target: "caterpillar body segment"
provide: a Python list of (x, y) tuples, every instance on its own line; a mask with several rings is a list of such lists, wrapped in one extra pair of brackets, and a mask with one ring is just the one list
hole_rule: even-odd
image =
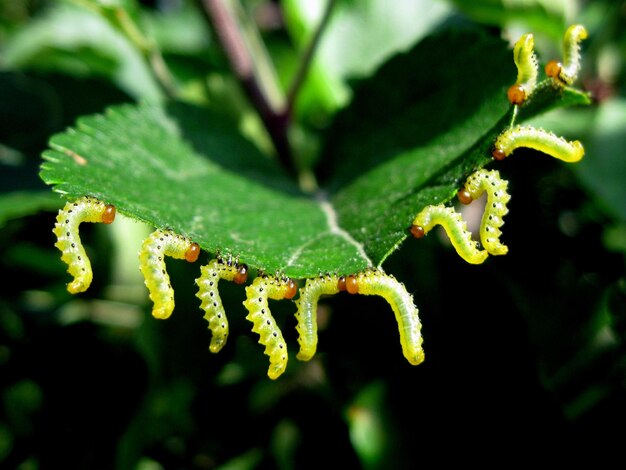
[(316, 353), (318, 339), (317, 328), (317, 310), (319, 298), (323, 295), (332, 295), (340, 292), (339, 281), (337, 276), (326, 275), (315, 278), (307, 279), (304, 287), (300, 289), (300, 296), (295, 302), (297, 306), (297, 312), (296, 312), (298, 339), (300, 349), (296, 357), (300, 360), (307, 361), (311, 359)]
[(411, 228), (411, 232), (417, 239), (424, 235), (437, 225), (441, 225), (446, 232), (452, 244), (459, 255), (466, 261), (471, 264), (480, 264), (484, 262), (488, 255), (488, 251), (479, 249), (476, 242), (473, 239), (461, 214), (457, 212), (451, 207), (447, 207), (442, 204), (428, 206), (419, 213), (414, 220)]
[(201, 301), (201, 307), (205, 313), (204, 317), (207, 321), (212, 334), (209, 348), (211, 352), (215, 353), (219, 352), (226, 343), (229, 332), (228, 320), (218, 290), (218, 284), (221, 279), (234, 282), (237, 284), (243, 284), (247, 278), (248, 269), (246, 265), (237, 263), (231, 260), (225, 261), (219, 258), (211, 260), (207, 265), (201, 267), (201, 276), (195, 281), (199, 288), (196, 295)]
[(181, 259), (185, 259), (189, 262), (195, 262), (199, 254), (199, 246), (186, 238), (167, 230), (156, 230), (144, 240), (139, 256), (140, 262), (140, 268), (145, 280), (145, 284), (149, 291), (149, 296), (153, 303), (152, 315), (159, 319), (167, 319), (174, 310), (174, 292), (171, 286), (169, 276), (166, 269), (165, 256)]
[(282, 334), (273, 317), (269, 308), (268, 299), (291, 299), (295, 294), (298, 288), (292, 279), (272, 276), (258, 276), (246, 289), (247, 298), (243, 303), (249, 313), (246, 318), (253, 323), (253, 332), (259, 334), (259, 343), (265, 346), (265, 353), (270, 359), (270, 364), (268, 375), (270, 379), (276, 379), (285, 371), (288, 359), (287, 346)]
[(499, 172), (495, 170), (490, 171), (481, 169), (469, 176), (465, 184), (465, 189), (472, 199), (478, 199), (485, 191), (487, 194), (487, 200), (484, 213), (481, 221), (480, 232), (480, 236), (483, 247), (489, 254), (496, 255), (505, 255), (508, 251), (508, 247), (500, 242), (500, 238), (501, 232), (500, 228), (504, 223), (503, 218), (508, 212), (507, 204), (511, 196), (507, 193), (508, 182), (500, 177)]
[(498, 136), (495, 142), (492, 154), (495, 160), (501, 160), (508, 156), (518, 148), (522, 147), (534, 149), (565, 162), (572, 163), (580, 161), (584, 155), (584, 148), (579, 140), (569, 141), (550, 132), (530, 126), (524, 126), (518, 125), (507, 129)]
[(516, 83), (509, 88), (507, 92), (507, 96), (510, 102), (515, 105), (522, 105), (530, 96), (536, 87), (538, 72), (538, 63), (537, 58), (534, 52), (534, 38), (532, 34), (524, 34), (516, 43), (514, 47), (514, 61), (518, 71)]
[(68, 283), (67, 289), (70, 293), (74, 294), (86, 291), (92, 282), (93, 276), (92, 268), (79, 235), (79, 224), (84, 222), (111, 224), (114, 220), (116, 212), (114, 205), (108, 205), (91, 197), (84, 197), (75, 201), (67, 203), (58, 213), (53, 231), (57, 238), (55, 245), (62, 253), (61, 260), (68, 265), (68, 272), (73, 278), (72, 282)]

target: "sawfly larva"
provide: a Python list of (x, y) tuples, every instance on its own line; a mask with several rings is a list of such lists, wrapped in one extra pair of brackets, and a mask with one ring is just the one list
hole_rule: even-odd
[(493, 158), (497, 160), (501, 160), (508, 156), (518, 148), (522, 147), (537, 150), (553, 157), (569, 163), (578, 162), (584, 155), (584, 148), (579, 140), (569, 141), (550, 132), (529, 126), (522, 126), (518, 125), (507, 129), (499, 135), (496, 139), (492, 153)]
[(524, 34), (516, 43), (514, 47), (514, 61), (518, 71), (516, 83), (509, 88), (507, 92), (507, 96), (510, 102), (515, 105), (522, 105), (530, 96), (536, 87), (538, 71), (538, 65), (537, 58), (534, 52), (534, 38), (532, 34)]
[(417, 365), (424, 361), (424, 353), (422, 347), (421, 325), (418, 314), (418, 310), (414, 305), (412, 296), (407, 292), (403, 284), (397, 281), (394, 277), (379, 270), (372, 269), (360, 273), (347, 276), (327, 275), (307, 280), (304, 287), (300, 291), (300, 297), (296, 302), (298, 309), (296, 314), (300, 348), (297, 358), (304, 361), (311, 359), (316, 352), (317, 344), (317, 305), (321, 295), (332, 295), (344, 290), (352, 294), (374, 295), (383, 297), (390, 305), (397, 321), (403, 354), (410, 364)]
[[(297, 357), (299, 360), (306, 361), (310, 360), (315, 354), (318, 340), (317, 329), (317, 309), (319, 298), (323, 295), (332, 295), (338, 293), (340, 290), (345, 290), (345, 276), (339, 277), (331, 275), (319, 276), (321, 277), (307, 279), (304, 287), (300, 289), (300, 296), (295, 302), (297, 306), (297, 310), (296, 314), (297, 324), (296, 329), (298, 333), (298, 340), (300, 347)], [(343, 278), (343, 289), (340, 286)]]
[(488, 251), (479, 249), (476, 242), (472, 238), (471, 232), (468, 231), (466, 223), (463, 219), (461, 214), (457, 212), (451, 207), (447, 207), (442, 204), (426, 207), (416, 216), (410, 229), (411, 234), (416, 238), (422, 238), (433, 228), (437, 225), (441, 225), (444, 229), (456, 251), (464, 260), (471, 264), (480, 264), (484, 262), (488, 255)]
[(225, 260), (219, 258), (211, 260), (207, 265), (201, 267), (201, 276), (195, 281), (199, 288), (196, 295), (201, 301), (201, 307), (205, 313), (204, 317), (208, 322), (212, 334), (209, 348), (211, 352), (216, 353), (220, 351), (225, 344), (229, 333), (228, 321), (226, 315), (218, 290), (218, 282), (222, 279), (234, 282), (237, 284), (242, 284), (246, 282), (248, 273), (247, 265), (232, 261), (231, 259)]
[(557, 84), (562, 84), (569, 85), (573, 84), (576, 79), (581, 66), (580, 42), (588, 37), (586, 29), (581, 25), (572, 25), (566, 31), (564, 35), (562, 47), (563, 59), (562, 64), (555, 60), (548, 62), (545, 67), (546, 75), (553, 78)]
[(482, 169), (470, 175), (466, 181), (464, 189), (469, 197), (469, 199), (459, 193), (459, 199), (462, 203), (466, 204), (480, 197), (485, 191), (487, 194), (487, 200), (480, 228), (480, 236), (483, 247), (489, 254), (496, 255), (505, 255), (508, 251), (508, 247), (500, 242), (499, 238), (501, 234), (500, 227), (504, 224), (502, 217), (508, 213), (507, 204), (511, 196), (507, 193), (508, 182), (500, 177), (499, 172), (495, 170), (490, 171)]
[(270, 359), (270, 366), (268, 370), (269, 379), (276, 379), (285, 371), (288, 359), (287, 346), (282, 334), (271, 313), (268, 303), (268, 299), (280, 300), (293, 298), (297, 291), (297, 284), (289, 278), (260, 275), (246, 289), (247, 298), (243, 303), (249, 313), (246, 318), (253, 323), (253, 332), (259, 334), (259, 343), (265, 346), (265, 353)]
[(108, 205), (91, 197), (84, 197), (75, 201), (67, 203), (58, 213), (53, 231), (57, 238), (55, 245), (62, 253), (61, 259), (68, 265), (68, 272), (75, 279), (67, 285), (67, 289), (70, 293), (74, 294), (86, 291), (92, 282), (93, 274), (89, 258), (87, 256), (79, 235), (79, 226), (81, 222), (102, 223), (109, 224), (114, 221), (116, 210), (113, 205)]
[(140, 269), (144, 276), (146, 285), (149, 291), (149, 296), (153, 303), (152, 315), (159, 319), (167, 319), (174, 310), (174, 292), (171, 286), (170, 279), (166, 269), (165, 256), (169, 256), (178, 259), (184, 259), (189, 262), (196, 262), (200, 252), (200, 247), (186, 238), (167, 230), (156, 230), (144, 240), (139, 256), (140, 262)]

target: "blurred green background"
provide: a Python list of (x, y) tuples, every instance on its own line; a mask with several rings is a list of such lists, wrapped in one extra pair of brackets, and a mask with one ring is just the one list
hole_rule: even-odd
[[(51, 234), (56, 212), (63, 203), (37, 176), (49, 135), (63, 130), (82, 115), (101, 111), (110, 104), (157, 99), (162, 92), (138, 48), (107, 19), (90, 9), (88, 1), (0, 0), (0, 272), (0, 468), (157, 469), (364, 468), (416, 468), (428, 462), (497, 464), (505, 468), (516, 462), (568, 464), (589, 456), (597, 463), (622, 458), (626, 415), (626, 80), (626, 3), (617, 1), (432, 1), (337, 0), (295, 109), (294, 141), (302, 157), (313, 160), (334, 113), (349, 103), (351, 81), (369, 76), (384, 60), (406, 49), (440, 25), (477, 23), (514, 41), (523, 32), (534, 31), (540, 59), (558, 57), (562, 32), (572, 22), (585, 24), (591, 36), (583, 44), (584, 63), (579, 82), (595, 96), (593, 106), (550, 113), (535, 122), (586, 145), (583, 162), (572, 166), (535, 154), (508, 159), (499, 166), (512, 195), (503, 235), (511, 253), (478, 266), (466, 265), (438, 239), (429, 237), (427, 251), (408, 241), (383, 265), (412, 291), (422, 317), (426, 362), (414, 368), (403, 359), (391, 310), (382, 299), (339, 294), (321, 303), (319, 353), (307, 364), (290, 357), (287, 371), (277, 382), (266, 378), (267, 358), (245, 319), (243, 288), (226, 284), (220, 287), (232, 326), (229, 344), (216, 356), (208, 351), (210, 336), (194, 293), (197, 267), (174, 261), (167, 265), (176, 291), (176, 311), (167, 322), (153, 320), (135, 253), (148, 228), (122, 218), (110, 227), (81, 225), (81, 235), (93, 264), (95, 281), (87, 293), (73, 297), (65, 291), (68, 275)], [(198, 3), (180, 0), (145, 1), (111, 0), (100, 5), (123, 6), (148, 37), (153, 38), (187, 100), (230, 109), (260, 146), (269, 144), (230, 72)], [(278, 86), (286, 88), (323, 9), (324, 1), (241, 2), (276, 67)], [(277, 301), (272, 309), (292, 351), (298, 350), (292, 305)]]

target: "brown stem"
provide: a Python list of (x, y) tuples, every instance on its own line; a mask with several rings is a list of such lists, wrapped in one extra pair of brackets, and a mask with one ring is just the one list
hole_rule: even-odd
[(223, 0), (202, 0), (202, 4), (233, 71), (235, 75), (240, 82), (248, 98), (258, 112), (273, 143), (279, 160), (283, 166), (291, 172), (295, 172), (291, 148), (288, 138), (288, 130), (290, 119), (289, 113), (282, 110), (273, 109), (258, 80), (253, 59), (241, 33), (241, 29), (225, 5)]

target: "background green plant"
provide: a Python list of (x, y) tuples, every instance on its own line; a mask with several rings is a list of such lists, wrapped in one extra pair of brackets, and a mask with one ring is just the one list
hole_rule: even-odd
[[(78, 118), (124, 103), (117, 114), (117, 135), (131, 126), (148, 129), (128, 167), (146, 168), (152, 154), (181, 157), (167, 163), (185, 168), (185, 148), (158, 145), (165, 134), (146, 124), (156, 117), (151, 104), (173, 93), (187, 103), (170, 106), (194, 151), (223, 159), (219, 163), (262, 188), (299, 191), (287, 176), (276, 176), (274, 164), (262, 157), (273, 153), (274, 143), (242, 91), (198, 2), (1, 2), (0, 152), (2, 267), (6, 275), (0, 305), (0, 460), (7, 468), (306, 468), (342, 461), (351, 468), (415, 468), (425, 458), (493, 459), (493, 448), (531, 458), (541, 454), (561, 462), (584, 455), (611, 457), (624, 419), (625, 197), (624, 4), (619, 2), (336, 2), (292, 108), (293, 122), (287, 137), (304, 187), (310, 185), (307, 170), (317, 165), (321, 182), (335, 197), (366, 201), (373, 190), (385, 194), (387, 178), (358, 180), (386, 150), (391, 156), (437, 148), (434, 133), (460, 116), (473, 113), (471, 133), (486, 134), (508, 109), (501, 92), (515, 76), (511, 56), (497, 47), (498, 37), (513, 39), (527, 31), (534, 32), (541, 60), (557, 57), (562, 32), (572, 21), (586, 25), (591, 37), (583, 44), (584, 64), (580, 82), (597, 97), (593, 105), (534, 117), (535, 123), (584, 143), (587, 155), (579, 165), (565, 165), (541, 155), (517, 154), (497, 166), (510, 183), (511, 210), (503, 230), (510, 254), (481, 266), (467, 266), (435, 236), (416, 244), (407, 241), (384, 262), (386, 270), (399, 278), (415, 296), (423, 321), (427, 362), (411, 368), (401, 354), (390, 308), (380, 299), (339, 295), (325, 301), (322, 311), (319, 352), (309, 364), (290, 360), (288, 371), (278, 382), (265, 378), (266, 358), (244, 318), (243, 288), (222, 286), (232, 330), (229, 345), (217, 356), (208, 353), (209, 333), (199, 310), (193, 281), (198, 268), (175, 262), (169, 265), (176, 291), (176, 309), (170, 321), (158, 322), (150, 318), (145, 289), (137, 269), (137, 248), (149, 227), (122, 218), (110, 227), (87, 226), (80, 230), (94, 265), (94, 284), (86, 294), (72, 298), (65, 290), (67, 274), (53, 245), (54, 213), (63, 202), (38, 178), (42, 154), (51, 136), (75, 125)], [(241, 22), (255, 52), (261, 83), (272, 105), (284, 105), (301, 60), (324, 12), (314, 2), (245, 2)], [(474, 158), (459, 158), (471, 144), (451, 156), (457, 167), (433, 197), (448, 198), (456, 178), (485, 162)], [(292, 351), (297, 350), (292, 305), (282, 302), (272, 307)], [(433, 38), (461, 38), (458, 57), (433, 52)], [(203, 248), (239, 221), (220, 212)], [(212, 195), (239, 204), (256, 191), (239, 185)], [(122, 211), (146, 193), (119, 175), (128, 194), (115, 201)], [(263, 267), (280, 267), (280, 249), (289, 237), (254, 261)], [(145, 212), (141, 218), (154, 223), (182, 224), (188, 216)], [(393, 236), (373, 258), (383, 260), (405, 233)], [(300, 207), (279, 216), (316, 224)], [(375, 208), (373, 215), (397, 209), (403, 194)], [(407, 201), (395, 216), (409, 221), (417, 200)], [(110, 150), (98, 132), (85, 148)], [(397, 110), (396, 120), (375, 113), (380, 109)], [(441, 455), (435, 450), (444, 445), (460, 452)], [(52, 137), (52, 148), (66, 144), (64, 137)], [(463, 31), (480, 29), (478, 36), (463, 36)], [(446, 86), (437, 96), (437, 76)], [(305, 265), (295, 275), (311, 275)]]

